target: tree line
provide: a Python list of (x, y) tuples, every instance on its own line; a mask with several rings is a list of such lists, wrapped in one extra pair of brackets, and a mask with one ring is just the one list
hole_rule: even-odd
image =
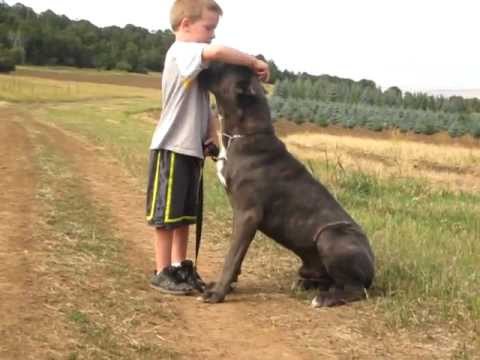
[(460, 96), (452, 96), (447, 98), (443, 96), (434, 96), (420, 92), (415, 93), (409, 92), (404, 93), (397, 87), (390, 87), (384, 91), (379, 87), (373, 81), (364, 79), (359, 81), (354, 81), (350, 79), (344, 79), (327, 75), (315, 76), (307, 74), (303, 74), (296, 77), (284, 77), (276, 81), (275, 91), (275, 95), (285, 98), (290, 98), (316, 100), (331, 102), (338, 102), (350, 104), (359, 104), (381, 106), (395, 107), (418, 110), (426, 110), (435, 112), (462, 113), (471, 113), (480, 112), (480, 100), (476, 98), (470, 99), (466, 99)]
[(335, 125), (340, 125), (347, 128), (364, 127), (376, 131), (387, 129), (398, 129), (403, 132), (411, 131), (417, 133), (430, 135), (442, 131), (446, 131), (453, 137), (469, 134), (480, 139), (480, 100), (476, 98), (468, 99), (458, 96), (453, 96), (448, 98), (441, 96), (433, 96), (423, 93), (402, 92), (398, 87), (390, 87), (384, 91), (371, 80), (354, 81), (350, 79), (344, 79), (327, 75), (317, 76), (302, 74), (298, 76), (285, 76), (276, 81), (271, 102), (270, 100), (273, 118), (285, 118), (300, 123), (307, 121), (313, 122), (322, 126)]
[(371, 105), (362, 103), (358, 104), (295, 98), (285, 98), (275, 95), (269, 99), (273, 119), (287, 119), (298, 123), (311, 122), (323, 127), (335, 125), (351, 129), (357, 127), (377, 131), (392, 129), (397, 129), (403, 132), (412, 132), (420, 134), (431, 135), (445, 130), (452, 137), (458, 137), (469, 134), (476, 138), (480, 138), (480, 113), (469, 114), (465, 113), (412, 109), (400, 107)]
[(144, 73), (148, 71), (162, 71), (165, 53), (174, 40), (174, 35), (170, 30), (151, 32), (146, 29), (132, 25), (128, 25), (123, 28), (115, 26), (100, 28), (85, 20), (74, 21), (65, 16), (57, 15), (50, 10), (37, 14), (30, 8), (18, 3), (11, 6), (2, 1), (0, 5), (0, 68), (12, 68), (16, 64), (47, 65), (63, 65), (84, 68), (114, 69)]

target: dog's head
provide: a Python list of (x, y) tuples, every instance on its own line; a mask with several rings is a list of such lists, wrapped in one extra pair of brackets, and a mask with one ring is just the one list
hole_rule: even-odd
[(266, 103), (265, 92), (257, 77), (249, 67), (229, 64), (217, 62), (210, 63), (209, 68), (201, 72), (199, 76), (199, 82), (201, 87), (210, 91), (214, 94), (219, 106), (225, 110), (236, 108), (237, 109), (244, 109), (255, 104), (262, 103)]

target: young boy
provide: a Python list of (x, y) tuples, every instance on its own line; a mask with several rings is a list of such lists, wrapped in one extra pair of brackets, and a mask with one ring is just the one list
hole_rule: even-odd
[(150, 150), (149, 178), (147, 192), (147, 223), (155, 228), (154, 242), (156, 270), (150, 281), (152, 287), (165, 293), (176, 294), (187, 294), (193, 291), (196, 279), (202, 281), (193, 267), (192, 261), (186, 260), (189, 229), (189, 225), (196, 223), (197, 197), (201, 172), (201, 166), (206, 144), (217, 143), (215, 122), (210, 110), (208, 93), (198, 87), (197, 76), (201, 70), (207, 67), (210, 61), (218, 61), (249, 66), (263, 80), (268, 80), (269, 74), (268, 64), (252, 56), (228, 47), (211, 44), (222, 10), (214, 0), (176, 0), (171, 10), (170, 18), (176, 41), (167, 52), (162, 80), (163, 106), (162, 115), (153, 135)]

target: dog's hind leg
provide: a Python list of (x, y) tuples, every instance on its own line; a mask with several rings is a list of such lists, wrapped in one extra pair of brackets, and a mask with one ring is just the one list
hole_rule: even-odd
[[(314, 270), (310, 267), (303, 264), (300, 268), (298, 272), (300, 278), (294, 281), (291, 287), (291, 291), (302, 290), (308, 290), (317, 289), (323, 291), (328, 291), (333, 284), (333, 280), (326, 271), (325, 267), (321, 264)], [(319, 258), (317, 262), (321, 262)]]
[(374, 275), (374, 261), (372, 253), (366, 237), (360, 229), (354, 226), (344, 225), (325, 229), (316, 240), (318, 250), (321, 255), (323, 263), (328, 274), (333, 281), (333, 285), (329, 291), (321, 291), (316, 298), (312, 301), (312, 305), (316, 307), (329, 306), (336, 306), (363, 299), (367, 296), (366, 290), (372, 283)]
[(234, 212), (234, 216), (233, 239), (230, 248), (226, 257), (223, 270), (219, 280), (211, 289), (205, 291), (202, 297), (204, 302), (215, 303), (223, 301), (226, 295), (229, 291), (232, 283), (239, 275), (244, 257), (253, 239), (257, 229), (260, 217), (258, 211), (252, 210), (240, 212)]
[(312, 307), (330, 307), (335, 306), (344, 305), (348, 303), (365, 299), (367, 295), (366, 288), (362, 285), (349, 285), (342, 288), (333, 287), (328, 291), (321, 291), (312, 301)]

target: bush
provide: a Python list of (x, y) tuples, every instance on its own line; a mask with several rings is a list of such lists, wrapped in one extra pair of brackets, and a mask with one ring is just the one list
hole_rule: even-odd
[(120, 61), (115, 65), (115, 69), (117, 70), (129, 72), (132, 71), (132, 67), (128, 62), (124, 61)]
[(346, 128), (351, 129), (355, 128), (356, 124), (356, 123), (355, 119), (351, 118), (348, 118), (343, 121), (342, 122), (342, 127)]
[(14, 71), (15, 71), (15, 56), (12, 52), (11, 50), (4, 49), (0, 48), (0, 73), (8, 73)]
[(13, 57), (15, 65), (16, 64), (24, 64), (25, 62), (25, 51), (23, 48), (19, 47), (15, 47), (10, 50), (11, 56)]
[(464, 125), (461, 121), (456, 121), (452, 123), (448, 130), (448, 135), (449, 133), (450, 137), (460, 137), (464, 135), (467, 131), (466, 127)]
[(325, 115), (320, 112), (322, 111), (317, 111), (314, 116), (314, 122), (318, 125), (322, 127), (327, 127), (329, 123), (328, 124), (328, 119)]
[(471, 135), (475, 138), (480, 138), (480, 122), (475, 122), (477, 123), (473, 123), (470, 130)]
[(384, 123), (378, 121), (370, 120), (366, 125), (368, 129), (372, 131), (379, 132), (383, 130), (384, 130)]
[(435, 125), (430, 122), (426, 121), (419, 121), (415, 124), (414, 131), (415, 133), (420, 134), (427, 135), (431, 135), (437, 132), (435, 126)]
[(131, 72), (142, 74), (148, 74), (148, 70), (144, 65), (140, 64), (131, 70)]

